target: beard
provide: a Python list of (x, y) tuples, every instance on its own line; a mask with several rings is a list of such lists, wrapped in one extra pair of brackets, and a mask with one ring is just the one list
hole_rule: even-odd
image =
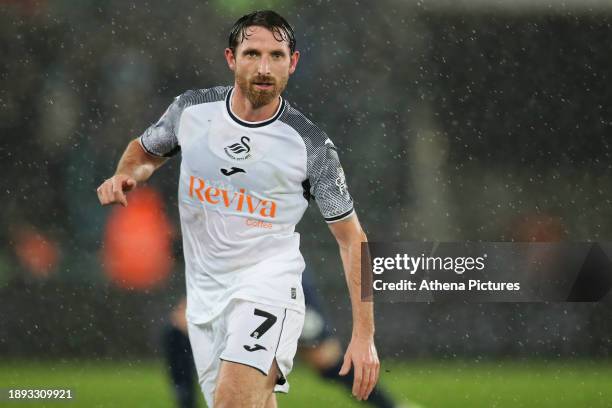
[[(256, 76), (249, 80), (242, 76), (236, 75), (236, 81), (242, 92), (247, 98), (254, 109), (260, 108), (274, 101), (285, 89), (288, 81), (288, 77), (282, 77), (277, 80), (273, 77), (269, 76)], [(258, 89), (255, 85), (259, 83), (263, 83), (272, 85), (270, 89)]]

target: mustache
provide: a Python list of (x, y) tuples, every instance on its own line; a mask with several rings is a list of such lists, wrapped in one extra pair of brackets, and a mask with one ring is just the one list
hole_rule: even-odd
[(275, 85), (276, 81), (274, 77), (268, 76), (257, 76), (250, 81), (251, 84), (268, 84)]

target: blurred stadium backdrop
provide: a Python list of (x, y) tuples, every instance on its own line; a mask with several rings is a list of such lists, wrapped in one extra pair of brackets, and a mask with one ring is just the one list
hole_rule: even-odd
[[(371, 240), (384, 241), (560, 241), (612, 241), (611, 169), (612, 87), (612, 2), (591, 0), (522, 0), (238, 1), (0, 0), (1, 67), (0, 72), (0, 190), (3, 194), (0, 234), (0, 387), (55, 386), (73, 388), (76, 398), (69, 406), (170, 406), (171, 398), (159, 352), (159, 331), (184, 289), (176, 197), (177, 159), (157, 173), (133, 209), (100, 208), (94, 189), (111, 174), (125, 145), (159, 117), (173, 97), (186, 90), (233, 82), (222, 56), (230, 26), (237, 17), (253, 9), (274, 8), (295, 25), (301, 60), (286, 93), (288, 100), (320, 124), (338, 146), (358, 212)], [(377, 344), (384, 364), (381, 380), (396, 395), (433, 407), (612, 407), (612, 303), (609, 297), (596, 304), (377, 304)], [(297, 229), (302, 233), (302, 248), (339, 335), (346, 340), (350, 332), (350, 305), (335, 245), (316, 209), (310, 209)], [(289, 396), (280, 398), (281, 407), (356, 406), (344, 392), (329, 387), (298, 366)], [(122, 233), (121, 243), (113, 241), (108, 231), (138, 230), (137, 238)], [(146, 251), (128, 249), (148, 235)]]

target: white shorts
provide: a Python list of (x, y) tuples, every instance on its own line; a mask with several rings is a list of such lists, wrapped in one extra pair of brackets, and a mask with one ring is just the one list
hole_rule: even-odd
[(291, 370), (304, 320), (304, 315), (297, 311), (238, 299), (234, 299), (221, 314), (211, 321), (204, 324), (188, 323), (188, 332), (198, 376), (198, 380), (209, 408), (213, 406), (215, 386), (221, 360), (248, 365), (267, 375), (275, 359), (281, 373), (274, 391), (287, 393), (289, 389), (287, 377)]

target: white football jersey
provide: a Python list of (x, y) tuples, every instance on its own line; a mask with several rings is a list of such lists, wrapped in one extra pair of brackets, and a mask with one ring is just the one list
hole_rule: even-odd
[(341, 220), (353, 215), (353, 202), (334, 145), (324, 133), (303, 115), (281, 98), (278, 110), (271, 119), (260, 122), (246, 122), (237, 117), (231, 110), (232, 87), (216, 87), (208, 89), (189, 91), (177, 97), (157, 123), (148, 128), (139, 139), (142, 146), (150, 154), (167, 157), (182, 151), (178, 194), (186, 271), (187, 303), (187, 318), (194, 324), (206, 323), (214, 318), (235, 298), (303, 311), (304, 303), (301, 282), (304, 261), (299, 249), (299, 235), (294, 228), (305, 212), (309, 199), (313, 197), (327, 223)]

